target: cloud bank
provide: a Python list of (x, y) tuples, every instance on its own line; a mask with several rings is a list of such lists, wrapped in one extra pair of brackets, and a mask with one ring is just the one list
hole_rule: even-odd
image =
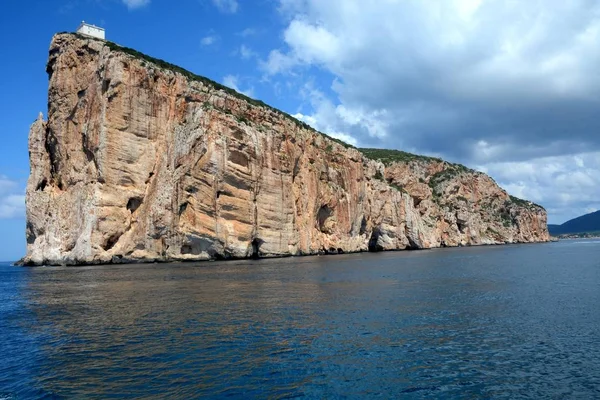
[(25, 196), (21, 194), (16, 194), (18, 186), (15, 182), (0, 174), (0, 219), (17, 218), (22, 218), (25, 214)]
[(226, 75), (223, 79), (223, 84), (235, 90), (240, 93), (252, 98), (254, 95), (254, 91), (252, 87), (246, 90), (242, 90), (239, 85), (239, 77), (232, 75)]
[(218, 35), (210, 34), (201, 38), (200, 43), (203, 46), (210, 46), (216, 43), (219, 39)]
[(150, 2), (150, 0), (122, 0), (125, 5), (126, 5), (128, 9), (132, 10), (136, 9), (141, 8), (148, 5)]
[[(600, 119), (596, 117), (600, 104), (600, 3), (588, 0), (531, 2), (510, 2), (502, 0), (441, 0), (419, 1), (382, 0), (368, 5), (360, 0), (280, 0), (280, 12), (285, 21), (282, 46), (272, 50), (262, 64), (265, 74), (285, 76), (299, 72), (331, 75), (331, 96), (316, 90), (311, 98), (312, 114), (302, 116), (305, 121), (314, 120), (328, 131), (349, 136), (361, 145), (394, 148), (436, 155), (485, 169), (516, 194), (529, 195), (550, 209), (551, 219), (570, 217), (594, 207), (600, 197), (599, 189), (583, 179), (564, 185), (555, 179), (572, 175), (582, 177), (599, 166), (593, 161), (600, 150)], [(585, 160), (584, 166), (577, 164), (576, 159)], [(554, 169), (539, 167), (554, 164)], [(535, 168), (535, 174), (523, 173)]]
[(237, 12), (239, 7), (239, 3), (235, 0), (212, 0), (213, 4), (222, 12), (226, 13), (230, 13), (232, 14)]

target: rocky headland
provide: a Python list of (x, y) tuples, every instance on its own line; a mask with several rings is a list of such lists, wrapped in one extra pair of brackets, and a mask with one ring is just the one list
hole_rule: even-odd
[(120, 262), (140, 262), (265, 257), (348, 252), (433, 248), (437, 247), (548, 241), (546, 210), (536, 204), (510, 196), (487, 175), (454, 163), (397, 151), (355, 148), (329, 137), (282, 112), (180, 68), (106, 41), (65, 33), (53, 37), (48, 60), (49, 87), (47, 121), (41, 115), (31, 128), (29, 142), (31, 172), (27, 189), (27, 254), (21, 262), (26, 265), (55, 264), (69, 265)]

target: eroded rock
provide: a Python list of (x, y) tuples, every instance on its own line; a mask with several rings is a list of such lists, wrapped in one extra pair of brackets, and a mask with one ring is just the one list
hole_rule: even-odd
[(124, 52), (105, 42), (62, 33), (52, 39), (48, 69), (50, 78), (48, 120), (39, 119), (32, 125), (29, 141), (31, 172), (27, 189), (27, 254), (24, 264), (75, 264), (138, 261), (198, 260), (367, 251), (479, 244), (548, 241), (545, 210), (530, 203), (516, 203), (485, 174), (466, 171), (441, 179), (439, 174), (449, 168), (446, 162), (395, 162), (386, 164), (366, 158), (359, 150), (337, 143), (284, 114), (209, 83)]

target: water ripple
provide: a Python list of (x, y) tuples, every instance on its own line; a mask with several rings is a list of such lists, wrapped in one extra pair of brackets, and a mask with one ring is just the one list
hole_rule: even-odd
[(218, 263), (22, 269), (0, 265), (0, 399), (27, 398), (225, 398), (468, 398), (600, 398), (600, 331), (600, 245), (561, 242), (545, 245), (452, 249), (440, 251), (372, 254)]

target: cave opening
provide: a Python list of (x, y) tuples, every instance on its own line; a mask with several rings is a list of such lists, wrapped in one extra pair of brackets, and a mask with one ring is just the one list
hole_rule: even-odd
[(126, 207), (131, 213), (135, 212), (141, 205), (142, 203), (142, 199), (138, 197), (133, 197), (129, 199), (127, 204)]
[(181, 216), (186, 211), (189, 204), (188, 202), (184, 202), (179, 206), (178, 215)]
[(383, 247), (378, 243), (381, 235), (379, 228), (375, 228), (373, 231), (369, 240), (368, 247), (368, 251), (371, 252), (378, 252), (383, 250)]
[(38, 185), (36, 188), (36, 191), (44, 191), (47, 185), (47, 180), (45, 177)]
[(361, 222), (359, 233), (359, 235), (364, 235), (367, 231), (367, 219), (363, 215)]
[(121, 236), (121, 234), (119, 233), (115, 233), (109, 237), (102, 246), (102, 248), (106, 251), (108, 251), (112, 249), (118, 242)]
[(264, 243), (261, 239), (255, 238), (254, 238), (251, 243), (252, 251), (251, 258), (254, 259), (259, 259), (261, 254), (260, 252), (260, 248), (263, 243)]
[(327, 223), (328, 219), (333, 216), (333, 210), (328, 205), (324, 205), (320, 207), (320, 208), (317, 214), (317, 220), (318, 226), (320, 231), (324, 233), (331, 233), (331, 227)]

